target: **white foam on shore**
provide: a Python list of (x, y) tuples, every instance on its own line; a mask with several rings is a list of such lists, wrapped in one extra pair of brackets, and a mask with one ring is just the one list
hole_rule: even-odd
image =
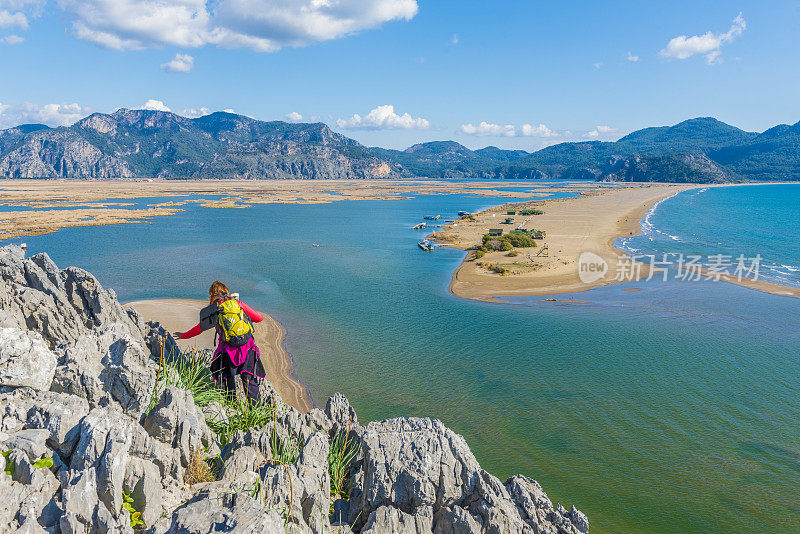
[[(679, 191), (674, 194), (660, 200), (653, 204), (645, 216), (642, 220), (641, 225), (642, 232), (649, 237), (651, 241), (655, 241), (653, 237), (656, 233), (664, 236), (676, 241), (683, 241), (679, 236), (672, 235), (656, 228), (652, 221), (652, 217), (661, 204), (666, 201), (686, 191)], [(708, 188), (704, 188), (698, 192), (703, 192), (708, 190)]]

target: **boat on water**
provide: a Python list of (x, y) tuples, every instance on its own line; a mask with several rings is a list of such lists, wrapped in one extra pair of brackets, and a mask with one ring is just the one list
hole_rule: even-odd
[(459, 217), (463, 217), (471, 214), (469, 213), (471, 212), (463, 211), (459, 211), (458, 214)]
[(423, 218), (426, 220), (438, 220), (441, 216), (442, 215), (437, 215), (435, 216), (424, 216)]
[(419, 248), (423, 250), (424, 251), (432, 251), (434, 247), (435, 246), (426, 239), (418, 243)]
[(412, 229), (418, 230), (419, 229), (425, 229), (427, 226), (427, 224), (423, 222), (424, 223), (420, 223), (412, 227)]

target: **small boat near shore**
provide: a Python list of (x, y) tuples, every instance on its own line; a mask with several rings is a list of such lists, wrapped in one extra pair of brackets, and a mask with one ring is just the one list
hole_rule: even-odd
[(424, 251), (431, 251), (434, 249), (434, 245), (431, 243), (426, 239), (418, 243), (419, 248)]
[(437, 220), (442, 216), (440, 215), (433, 216), (427, 215), (429, 216), (424, 216), (423, 219), (428, 220)]
[(427, 224), (423, 222), (424, 223), (420, 223), (412, 227), (412, 229), (418, 230), (419, 229), (425, 229), (427, 226)]

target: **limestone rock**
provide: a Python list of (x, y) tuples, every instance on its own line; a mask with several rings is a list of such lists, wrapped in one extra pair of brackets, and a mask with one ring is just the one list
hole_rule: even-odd
[(162, 392), (158, 404), (148, 413), (143, 422), (143, 426), (152, 437), (179, 450), (184, 467), (188, 466), (193, 451), (201, 449), (209, 443), (210, 432), (206, 424), (203, 412), (196, 406), (190, 392), (175, 387), (169, 387)]
[(50, 435), (49, 431), (40, 429), (26, 429), (18, 432), (10, 436), (3, 445), (6, 450), (13, 449), (17, 449), (25, 453), (30, 461), (33, 462), (43, 457), (48, 451), (46, 446), (46, 442)]
[(450, 508), (443, 508), (438, 511), (434, 518), (434, 523), (433, 534), (480, 534), (482, 530), (482, 526), (480, 522), (480, 517), (474, 517), (466, 510), (458, 506)]
[(244, 534), (284, 534), (284, 521), (276, 510), (266, 509), (245, 493), (224, 492), (220, 493), (201, 494), (179, 507), (148, 530), (146, 534), (180, 534), (184, 533), (211, 534), (215, 532), (234, 532)]
[(384, 533), (405, 534), (419, 534), (432, 532), (433, 516), (432, 507), (424, 507), (419, 509), (412, 515), (390, 506), (382, 506), (371, 513), (361, 534), (380, 534)]
[(362, 441), (364, 455), (364, 482), (361, 511), (367, 516), (381, 506), (394, 506), (408, 513), (413, 513), (417, 508), (451, 506), (459, 503), (473, 492), (478, 478), (479, 466), (463, 438), (446, 427), (438, 420), (411, 418), (397, 418), (367, 425)]
[(65, 346), (64, 354), (59, 361), (53, 381), (52, 390), (86, 398), (91, 408), (116, 403), (129, 415), (138, 417), (146, 408), (149, 403), (156, 375), (156, 364), (150, 358), (149, 351), (145, 350), (143, 343), (130, 334), (130, 329), (121, 323), (113, 323), (102, 328), (85, 332), (77, 336), (75, 340)]
[(326, 416), (332, 421), (342, 427), (354, 426), (358, 425), (357, 415), (354, 408), (350, 405), (348, 400), (340, 393), (336, 393), (328, 399), (325, 410)]
[(9, 386), (16, 387), (27, 386), (37, 390), (48, 390), (52, 381), (57, 361), (56, 355), (51, 351), (38, 333), (34, 332), (24, 331), (18, 328), (0, 328), (0, 386)]

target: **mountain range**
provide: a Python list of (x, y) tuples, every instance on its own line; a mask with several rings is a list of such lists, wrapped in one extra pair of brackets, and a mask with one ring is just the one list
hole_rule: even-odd
[(505, 150), (491, 146), (474, 151), (454, 141), (425, 142), (401, 151), (363, 145), (319, 123), (266, 122), (223, 111), (192, 119), (164, 111), (122, 109), (110, 114), (95, 113), (67, 127), (52, 128), (41, 124), (26, 124), (0, 131), (0, 178), (24, 178), (129, 179), (135, 178), (346, 179), (368, 178), (569, 179), (624, 181), (718, 182), (800, 180), (800, 124), (775, 126), (762, 133), (747, 132), (712, 118), (694, 118), (669, 127), (653, 127), (635, 131), (614, 142), (589, 141), (560, 143), (531, 153), (521, 150)]

